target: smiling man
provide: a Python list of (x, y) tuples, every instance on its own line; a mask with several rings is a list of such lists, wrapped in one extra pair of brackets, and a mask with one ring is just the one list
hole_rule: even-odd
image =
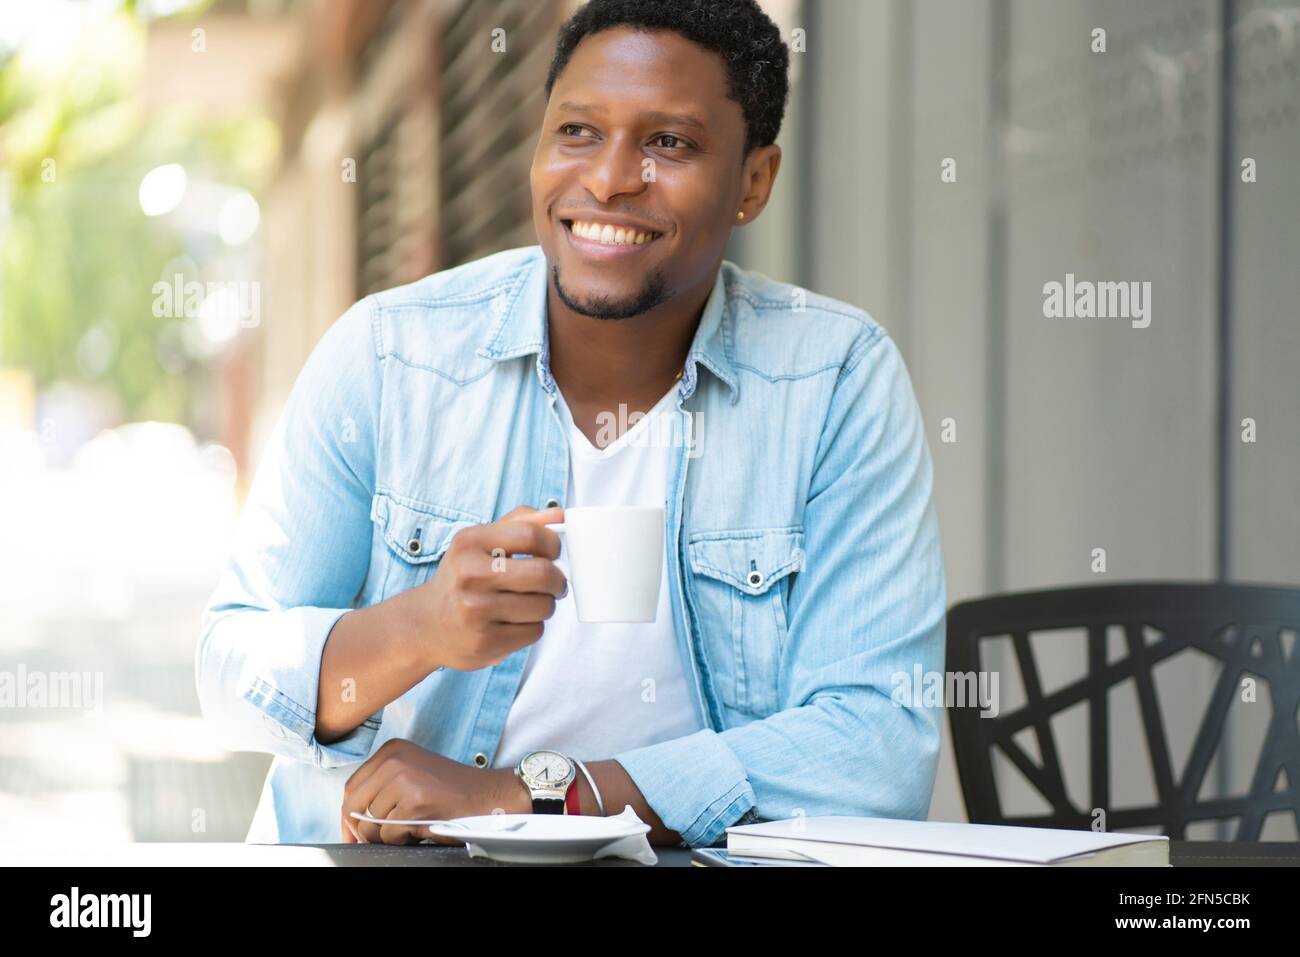
[[(910, 380), (889, 334), (860, 309), (744, 270), (722, 257), (730, 234), (760, 216), (781, 168), (777, 136), (787, 98), (788, 52), (776, 27), (752, 0), (590, 0), (562, 29), (546, 85), (549, 98), (530, 173), (537, 246), (505, 251), (360, 300), (326, 332), (296, 382), (252, 487), (232, 557), (205, 611), (196, 662), (200, 704), (231, 746), (276, 754), (248, 840), (413, 842), (428, 836), (415, 825), (361, 822), (351, 812), (404, 821), (504, 812), (617, 814), (632, 806), (657, 844), (714, 845), (734, 823), (828, 814), (921, 818), (927, 814), (939, 750), (939, 712), (892, 696), (895, 675), (942, 671), (945, 592), (928, 451)], [(583, 505), (659, 505), (666, 511), (658, 614), (650, 624), (579, 623), (548, 524)]]

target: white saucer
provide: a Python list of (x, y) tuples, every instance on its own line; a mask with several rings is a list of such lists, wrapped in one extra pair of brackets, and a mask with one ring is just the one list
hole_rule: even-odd
[[(590, 860), (604, 847), (618, 840), (649, 832), (651, 826), (641, 821), (629, 821), (616, 817), (581, 816), (538, 814), (492, 814), (457, 818), (442, 824), (429, 825), (429, 830), (436, 835), (475, 845), (491, 858), (511, 863), (567, 863)], [(513, 830), (505, 829), (522, 824)]]

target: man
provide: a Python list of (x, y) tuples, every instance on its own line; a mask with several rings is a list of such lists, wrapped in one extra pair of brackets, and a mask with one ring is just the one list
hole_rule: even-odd
[[(743, 270), (722, 258), (731, 229), (754, 222), (767, 202), (781, 162), (776, 141), (787, 97), (787, 46), (754, 1), (591, 0), (562, 29), (547, 84), (549, 100), (530, 175), (538, 246), (501, 252), (357, 302), (324, 334), (296, 382), (252, 487), (233, 556), (205, 612), (196, 663), (201, 706), (232, 747), (275, 753), (249, 841), (410, 843), (429, 838), (417, 825), (364, 823), (350, 812), (404, 821), (504, 812), (619, 813), (631, 805), (656, 844), (715, 845), (732, 824), (825, 814), (920, 818), (927, 815), (939, 747), (938, 712), (892, 696), (895, 675), (941, 671), (945, 592), (926, 440), (907, 372), (889, 335), (862, 310)], [(665, 526), (660, 609), (652, 625), (600, 625), (577, 622), (552, 529), (568, 506), (662, 504)]]

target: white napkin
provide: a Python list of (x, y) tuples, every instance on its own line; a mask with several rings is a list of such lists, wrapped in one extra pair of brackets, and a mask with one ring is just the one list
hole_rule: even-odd
[[(626, 858), (650, 866), (657, 864), (657, 858), (647, 839), (648, 831), (615, 840), (595, 853), (593, 859), (608, 857)], [(622, 812), (612, 818), (639, 824), (643, 823), (630, 805), (626, 805)]]
[[(648, 831), (616, 839), (599, 849), (593, 856), (593, 860), (608, 857), (624, 858), (651, 866), (657, 864), (657, 856), (652, 849), (647, 839)], [(638, 824), (643, 823), (630, 805), (626, 805), (622, 813), (609, 818)], [(484, 849), (467, 840), (466, 847), (470, 857), (492, 857)]]

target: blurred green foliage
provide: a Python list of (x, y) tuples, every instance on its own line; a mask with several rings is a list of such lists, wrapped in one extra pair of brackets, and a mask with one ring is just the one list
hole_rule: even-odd
[[(203, 368), (176, 368), (177, 324), (192, 320), (153, 317), (153, 287), (168, 262), (185, 253), (202, 263), (202, 250), (182, 249), (182, 238), (165, 217), (149, 218), (140, 209), (137, 190), (146, 171), (166, 163), (181, 163), (189, 173), (258, 192), (278, 148), (277, 130), (265, 117), (210, 117), (197, 108), (146, 112), (139, 96), (147, 26), (126, 5), (110, 16), (89, 19), (67, 35), (65, 47), (57, 51), (10, 50), (0, 53), (0, 284), (0, 364), (27, 368), (42, 388), (59, 381), (95, 383), (112, 389), (126, 418), (188, 422), (194, 389), (203, 386)], [(160, 360), (160, 343), (171, 344), (169, 369)]]

